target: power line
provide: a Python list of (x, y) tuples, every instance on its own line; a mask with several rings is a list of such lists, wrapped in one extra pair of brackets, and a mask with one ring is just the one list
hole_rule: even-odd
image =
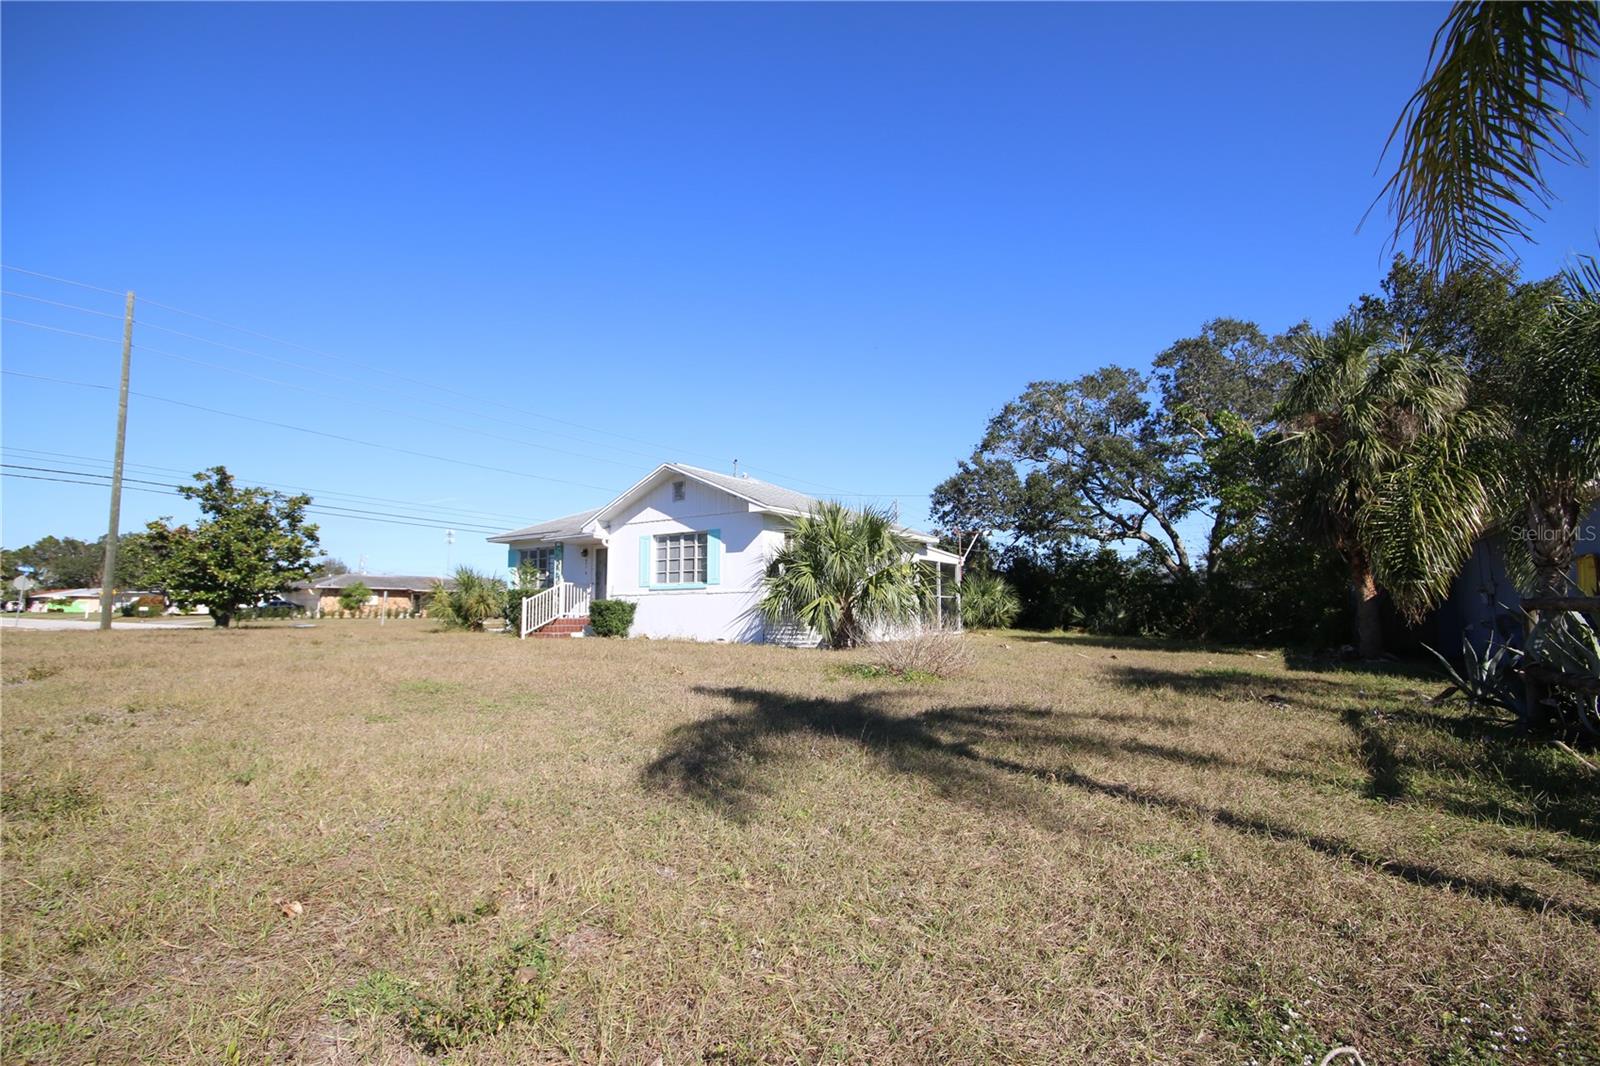
[[(336, 503), (313, 503), (317, 509), (331, 511), (348, 512), (349, 516), (371, 515), (397, 519), (412, 519), (444, 527), (452, 524), (473, 532), (497, 533), (501, 531), (496, 527), (481, 523), (459, 522), (434, 516), (374, 511)], [(108, 479), (110, 475), (91, 472), (0, 462), (0, 468)], [(182, 495), (180, 488), (159, 481), (137, 478), (124, 478), (128, 482), (171, 489)]]
[[(437, 512), (446, 516), (456, 515), (465, 516), (464, 521), (469, 523), (474, 519), (501, 519), (514, 522), (524, 522), (528, 516), (466, 508), (448, 507), (416, 501), (351, 493), (301, 484), (288, 484), (257, 479), (244, 474), (238, 474), (241, 479), (282, 491), (312, 493), (370, 503), (390, 504)], [(109, 463), (107, 459), (7, 445), (1, 451), (8, 453), (22, 453), (24, 457), (33, 457), (79, 465), (105, 466)], [(174, 474), (186, 478), (193, 475), (193, 468), (177, 468), (129, 462), (128, 467), (146, 472)]]
[[(237, 375), (253, 380), (327, 399), (336, 398), (337, 394), (330, 391), (256, 374), (239, 368), (198, 359), (146, 345), (138, 345), (139, 350), (193, 365)], [(497, 434), (420, 415), (419, 420), (438, 427), (471, 434), (562, 455), (634, 469), (636, 465), (622, 461), (557, 447), (537, 441)], [(121, 343), (112, 339), (80, 333), (29, 321), (0, 316), (0, 320), (20, 325), (87, 338)], [(420, 401), (459, 410), (453, 405), (440, 405), (432, 401)]]
[(124, 290), (110, 289), (83, 282), (34, 271), (8, 264), (3, 264), (3, 269), (42, 279), (109, 294), (121, 298), (124, 294)]
[(0, 296), (18, 298), (52, 306), (107, 318), (118, 319), (123, 317), (113, 313), (48, 299), (33, 295), (10, 290), (0, 289)]
[[(239, 368), (198, 359), (185, 355), (146, 345), (139, 345), (139, 350), (201, 367), (238, 375), (250, 379), (302, 392), (322, 398), (333, 398), (336, 394), (299, 384), (257, 374)], [(565, 449), (535, 441), (499, 434), (429, 418), (424, 418), (420, 420), (439, 427), (481, 436), (486, 438), (538, 449), (585, 460), (626, 467), (633, 465), (618, 460)], [(0, 316), (0, 321), (82, 338), (117, 344), (122, 343), (114, 338), (100, 336), (15, 318), (7, 316)], [(926, 498), (928, 493), (834, 493), (834, 495), (856, 498)], [(253, 354), (297, 368), (326, 374), (327, 372), (290, 361), (273, 359), (273, 357), (226, 345), (220, 346), (248, 354)], [(456, 410), (465, 410), (455, 405), (440, 404), (436, 401), (419, 401)], [(491, 416), (478, 416), (513, 425), (518, 425), (503, 419), (496, 419)], [(83, 387), (101, 387), (87, 384), (59, 381), (64, 384), (77, 384)], [(254, 417), (236, 414), (232, 417), (249, 418)], [(184, 401), (168, 400), (165, 402), (180, 403)], [(341, 380), (355, 380), (340, 378), (336, 375), (329, 375)], [(157, 399), (161, 398), (138, 393), (134, 393)], [(40, 380), (60, 380), (54, 379), (40, 378)], [(545, 480), (560, 480), (546, 477)], [(321, 432), (313, 430), (304, 430), (308, 432)], [(383, 447), (374, 443), (373, 447)], [(191, 338), (199, 341), (204, 338)], [(567, 484), (580, 484), (568, 481)], [(605, 446), (616, 448), (610, 444)]]
[[(161, 302), (145, 299), (144, 304), (315, 355), (321, 358), (345, 362), (370, 372), (380, 374), (421, 387), (473, 400), (571, 427), (644, 445), (672, 455), (680, 454), (686, 450), (535, 411), (530, 412), (512, 405), (399, 373), (388, 369), (293, 342), (249, 328)], [(795, 477), (753, 464), (746, 464), (751, 468), (791, 482), (809, 485), (843, 496), (865, 497), (890, 495), (838, 491), (822, 483)], [(31, 276), (119, 296), (118, 291), (0, 263), (3, 268)], [(192, 338), (224, 347), (233, 347), (205, 338)], [(710, 455), (696, 450), (687, 450), (690, 455)], [(262, 353), (235, 349), (270, 359)], [(147, 323), (141, 323), (159, 329), (166, 328)]]
[[(129, 390), (131, 395), (176, 406), (355, 444), (375, 449), (530, 479), (610, 492), (606, 487), (512, 469), (493, 466), (375, 442), (348, 436), (220, 409), (141, 391)], [(112, 387), (107, 385), (69, 380), (5, 369), (0, 372), (6, 375), (104, 391)]]
[[(313, 502), (305, 508), (309, 513), (322, 514), (331, 517), (432, 529), (461, 528), (473, 532), (493, 534), (501, 531), (494, 527), (474, 527), (469, 524), (420, 516), (360, 510)], [(0, 477), (73, 484), (103, 488), (108, 485), (111, 476), (86, 472), (0, 463)], [(160, 482), (134, 478), (125, 478), (129, 491), (139, 491), (183, 498), (183, 494), (173, 487), (159, 487), (145, 488), (140, 486), (162, 486)], [(37, 471), (67, 475), (78, 480), (44, 476), (40, 473), (16, 473), (12, 470)], [(80, 480), (90, 478), (100, 480)]]

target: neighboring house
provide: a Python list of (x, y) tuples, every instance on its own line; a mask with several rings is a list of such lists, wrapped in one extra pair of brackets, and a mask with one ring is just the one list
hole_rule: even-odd
[[(1524, 625), (1517, 611), (1522, 595), (1508, 574), (1500, 534), (1481, 539), (1454, 582), (1448, 599), (1432, 614), (1422, 628), (1432, 636), (1423, 639), (1447, 655), (1459, 654), (1464, 633), (1481, 652), (1493, 634), (1502, 640), (1520, 637)], [(1572, 595), (1600, 595), (1600, 507), (1595, 508), (1579, 523), (1574, 565), (1569, 575)]]
[[(72, 614), (100, 614), (101, 589), (97, 587), (87, 588), (55, 589), (37, 589), (28, 591), (28, 612), (48, 612)], [(160, 604), (154, 609), (159, 612), (164, 606), (165, 600), (161, 593), (136, 590), (114, 591), (113, 603), (115, 611), (143, 600), (150, 604)]]
[[(709, 641), (815, 643), (815, 636), (791, 626), (769, 630), (755, 611), (770, 558), (781, 547), (789, 519), (814, 509), (818, 501), (811, 496), (758, 480), (667, 462), (604, 506), (487, 538), (508, 547), (507, 567), (533, 566), (549, 593), (537, 598), (533, 615), (525, 601), (522, 633), (544, 629), (576, 631), (592, 599), (615, 598), (637, 603), (632, 635)], [(959, 557), (936, 547), (935, 536), (912, 530), (901, 530), (916, 546), (916, 558), (935, 566), (939, 591), (935, 621), (959, 624), (956, 592)]]
[(348, 573), (292, 583), (284, 598), (314, 614), (327, 614), (343, 610), (339, 597), (347, 587), (363, 583), (371, 592), (363, 610), (423, 614), (435, 585), (441, 580), (431, 576), (385, 575)]

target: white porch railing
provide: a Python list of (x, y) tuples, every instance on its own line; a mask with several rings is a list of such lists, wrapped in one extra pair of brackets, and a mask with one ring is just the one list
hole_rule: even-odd
[(560, 581), (550, 587), (522, 600), (519, 637), (524, 638), (558, 618), (581, 617), (588, 613), (591, 596), (590, 590), (570, 582)]

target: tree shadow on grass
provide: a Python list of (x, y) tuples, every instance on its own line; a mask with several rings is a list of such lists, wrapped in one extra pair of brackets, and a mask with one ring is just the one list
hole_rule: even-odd
[[(1169, 690), (1181, 695), (1231, 702), (1259, 702), (1264, 708), (1289, 706), (1322, 714), (1338, 714), (1355, 739), (1358, 759), (1367, 779), (1362, 790), (1367, 797), (1387, 801), (1406, 799), (1430, 803), (1442, 810), (1479, 821), (1563, 832), (1592, 841), (1600, 839), (1600, 791), (1594, 778), (1574, 763), (1560, 761), (1548, 748), (1517, 736), (1512, 722), (1463, 711), (1463, 704), (1400, 703), (1394, 691), (1377, 688), (1370, 677), (1335, 678), (1262, 673), (1231, 669), (1182, 671), (1120, 665), (1105, 672), (1115, 683), (1136, 690)], [(1418, 787), (1424, 776), (1432, 787)]]
[(981, 751), (986, 742), (1023, 745), (1031, 750), (1135, 754), (1194, 765), (1232, 765), (1232, 760), (1143, 741), (1121, 741), (1050, 729), (1040, 724), (1057, 716), (1049, 709), (1018, 706), (934, 708), (912, 716), (890, 713), (873, 692), (845, 698), (805, 697), (745, 687), (699, 687), (695, 691), (731, 702), (737, 710), (676, 727), (666, 736), (663, 753), (640, 772), (645, 788), (688, 797), (736, 821), (755, 817), (760, 799), (773, 793), (781, 768), (804, 757), (793, 741), (820, 738), (859, 745), (891, 772), (919, 776), (943, 794), (983, 807), (1008, 807), (1027, 817), (1037, 813), (1037, 797), (1024, 784), (1041, 780), (1300, 846), (1422, 886), (1461, 892), (1539, 913), (1553, 908), (1600, 927), (1600, 908), (1576, 901), (1553, 899), (1520, 882), (1455, 873), (1283, 823), (1167, 795), (1152, 789), (1096, 779), (1067, 765), (1035, 765)]
[(1179, 695), (1215, 699), (1227, 702), (1261, 702), (1318, 706), (1330, 699), (1356, 699), (1363, 692), (1358, 682), (1264, 673), (1234, 668), (1210, 668), (1195, 670), (1171, 670), (1138, 666), (1114, 666), (1105, 675), (1120, 686), (1137, 690), (1169, 690)]
[(1003, 639), (1013, 639), (1026, 643), (1040, 643), (1074, 647), (1135, 651), (1205, 651), (1229, 653), (1247, 652), (1253, 649), (1242, 646), (1228, 646), (1194, 640), (1158, 637), (1116, 636), (1075, 632), (1045, 632), (1013, 631), (1005, 634)]

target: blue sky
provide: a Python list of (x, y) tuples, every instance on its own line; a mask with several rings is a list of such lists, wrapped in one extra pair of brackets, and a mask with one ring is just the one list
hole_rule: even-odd
[[(158, 481), (221, 462), (249, 481), (312, 488), (326, 504), (421, 518), (415, 526), (320, 515), (327, 550), (373, 571), (438, 573), (447, 563), (442, 526), (458, 528), (451, 561), (495, 566), (505, 558), (477, 533), (597, 505), (665, 458), (730, 468), (824, 494), (896, 495), (909, 522), (924, 520), (927, 493), (972, 448), (990, 414), (1033, 379), (1071, 377), (1109, 362), (1139, 365), (1213, 316), (1326, 323), (1385, 272), (1387, 218), (1355, 228), (1382, 182), (1374, 172), (1385, 136), (1420, 75), (1444, 5), (573, 6), (8, 4), (3, 18), (3, 256), (5, 264), (141, 295), (136, 332), (128, 474)], [(111, 450), (115, 394), (22, 376), (114, 385), (117, 344), (5, 323), (2, 438), (9, 464), (86, 471)], [(50, 533), (97, 537), (106, 523), (103, 489), (6, 478), (1, 539), (10, 546)], [(1552, 175), (1562, 198), (1522, 257), (1528, 273), (1543, 276), (1595, 245), (1600, 206), (1594, 169), (1566, 168)], [(117, 319), (6, 295), (6, 317), (116, 339)], [(120, 297), (6, 270), (5, 290), (117, 316)], [(122, 527), (187, 510), (184, 500), (130, 491)], [(360, 444), (176, 405), (169, 400), (355, 439)]]

